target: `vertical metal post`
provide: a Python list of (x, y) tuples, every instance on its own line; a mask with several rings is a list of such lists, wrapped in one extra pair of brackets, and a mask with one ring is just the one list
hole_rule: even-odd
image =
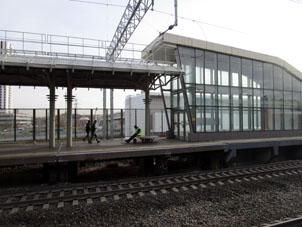
[(45, 113), (45, 140), (48, 140), (48, 111), (46, 108)]
[(106, 89), (103, 89), (103, 136), (106, 137), (107, 133), (107, 126), (106, 119), (107, 121), (106, 117), (107, 113), (106, 115)]
[[(165, 99), (163, 90), (162, 86), (162, 82), (160, 79), (160, 87), (161, 93), (163, 100), (164, 107), (166, 118), (169, 131), (173, 130), (171, 128), (171, 126), (169, 120), (167, 109), (166, 101)], [(170, 96), (171, 99), (172, 96), (171, 91), (170, 93), (171, 98)], [(172, 103), (171, 101), (170, 103)], [(171, 114), (172, 116), (172, 113)]]
[(92, 125), (93, 122), (93, 109), (90, 109), (90, 121)]
[(149, 89), (146, 89), (145, 92), (145, 135), (148, 136), (150, 135), (150, 102)]
[(120, 127), (121, 129), (121, 138), (123, 138), (123, 109), (121, 109), (121, 122), (120, 120), (121, 124), (120, 126), (122, 127)]
[(137, 109), (135, 109), (135, 125), (137, 125)]
[(114, 125), (114, 118), (113, 103), (114, 102), (113, 95), (113, 89), (110, 89), (110, 137), (112, 138), (115, 136), (113, 135), (114, 129), (113, 131)]
[(161, 110), (161, 131), (163, 134), (163, 110)]
[(55, 91), (55, 85), (54, 81), (51, 81), (50, 83), (49, 90), (50, 88), (49, 101), (49, 106), (50, 104), (49, 111), (50, 111), (49, 118), (49, 147), (51, 148), (55, 147), (55, 102), (56, 98)]
[(33, 109), (33, 141), (37, 140), (36, 139), (36, 109)]
[(72, 147), (72, 98), (73, 100), (72, 93), (72, 87), (70, 79), (70, 76), (68, 72), (67, 73), (68, 80), (67, 93), (67, 98), (66, 96), (67, 104), (67, 141), (66, 146), (68, 147)]
[(107, 121), (109, 120), (108, 117), (108, 112), (106, 108), (106, 112), (105, 110), (106, 114), (105, 113), (106, 118), (106, 139), (108, 139), (109, 138), (108, 125), (109, 122)]
[(57, 109), (57, 138), (59, 141), (60, 137), (60, 109)]
[(16, 118), (17, 112), (15, 108), (14, 110), (14, 141), (18, 140), (17, 139), (17, 134), (16, 136), (17, 130), (16, 132), (17, 126)]
[(76, 139), (77, 137), (77, 109), (75, 109), (74, 112), (74, 133)]

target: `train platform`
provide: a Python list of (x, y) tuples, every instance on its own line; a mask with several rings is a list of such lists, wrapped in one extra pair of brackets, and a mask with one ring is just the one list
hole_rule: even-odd
[(103, 161), (155, 156), (167, 156), (192, 153), (215, 151), (221, 151), (226, 153), (228, 160), (237, 156), (238, 150), (243, 151), (247, 149), (271, 148), (276, 157), (279, 151), (283, 147), (296, 147), (302, 145), (302, 137), (283, 137), (281, 138), (245, 139), (237, 140), (210, 141), (206, 142), (188, 142), (171, 139), (160, 138), (151, 143), (139, 143), (135, 144), (131, 143), (127, 144), (121, 139), (117, 139), (103, 140), (99, 143), (88, 144), (88, 142), (78, 141), (73, 141), (73, 147), (67, 148), (65, 142), (57, 142), (56, 148), (49, 148), (47, 143), (24, 144), (20, 143), (14, 144), (0, 144), (0, 167), (22, 165), (50, 163), (58, 163), (84, 161)]

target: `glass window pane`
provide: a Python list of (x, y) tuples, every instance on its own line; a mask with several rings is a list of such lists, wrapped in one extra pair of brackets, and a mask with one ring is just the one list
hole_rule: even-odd
[(275, 130), (282, 130), (283, 128), (282, 129), (283, 121), (283, 109), (275, 109), (274, 112), (275, 126)]
[(292, 130), (292, 110), (288, 109), (284, 109), (284, 124), (285, 130)]
[(219, 107), (219, 131), (230, 131), (230, 112), (229, 108), (227, 108)]
[(295, 130), (300, 129), (301, 129), (301, 111), (297, 110), (294, 110), (293, 113), (293, 126)]
[(171, 92), (165, 91), (163, 92), (164, 96), (165, 103), (167, 108), (171, 108), (171, 97), (170, 96)]
[(229, 57), (228, 55), (224, 55), (218, 54), (218, 85), (228, 86), (229, 84)]
[(242, 89), (242, 106), (245, 107), (252, 107), (252, 89)]
[(231, 80), (230, 78), (231, 86), (236, 86), (236, 87), (240, 86), (240, 81), (239, 76), (241, 73), (241, 59), (237, 57), (232, 57), (231, 55), (230, 59), (231, 75)]
[(232, 106), (239, 107), (240, 105), (240, 92), (239, 88), (231, 88), (231, 100)]
[(281, 68), (277, 66), (274, 66), (274, 89), (277, 90), (283, 90), (283, 75), (282, 75), (283, 73)]
[(238, 108), (233, 108), (231, 109), (232, 111), (232, 131), (239, 131), (240, 129), (240, 112)]
[(229, 95), (229, 87), (219, 87), (218, 90), (218, 105), (221, 106), (227, 106), (227, 108), (230, 104)]
[(264, 90), (264, 96), (263, 100), (264, 104), (264, 107), (268, 108), (272, 108), (274, 107), (273, 104), (274, 106), (273, 99), (273, 90)]
[(248, 130), (252, 130), (252, 108), (244, 108), (243, 111), (243, 130), (247, 131)]
[(256, 88), (263, 88), (263, 67), (262, 62), (254, 61), (253, 62), (253, 87)]
[(196, 84), (204, 84), (204, 51), (198, 50), (197, 49), (195, 53), (196, 55), (196, 65), (195, 69), (196, 71), (196, 80), (195, 78)]
[(268, 109), (264, 109), (264, 118), (265, 130), (272, 130), (274, 129), (273, 122), (273, 109), (266, 108)]
[(214, 107), (206, 107), (206, 131), (216, 131), (216, 123), (217, 119), (216, 114), (216, 108)]
[(263, 90), (261, 89), (254, 89), (253, 102), (254, 107), (258, 107), (258, 108), (262, 107), (263, 94)]
[(300, 88), (300, 81), (294, 77), (292, 78), (293, 84), (293, 91), (300, 92), (301, 91)]
[(292, 77), (288, 72), (284, 71), (283, 70), (284, 82), (284, 90), (291, 91), (292, 89)]
[(284, 107), (287, 108), (292, 108), (292, 100), (293, 100), (292, 96), (292, 92), (284, 91)]
[(194, 53), (194, 49), (190, 48), (183, 47), (179, 46), (178, 49), (179, 49), (180, 57), (182, 68), (185, 73), (184, 75), (184, 79), (185, 83), (195, 83), (195, 76), (193, 70), (195, 68), (194, 64), (194, 60), (195, 56)]
[(172, 102), (173, 105), (173, 108), (178, 108), (178, 94), (173, 94), (172, 97), (173, 101), (172, 99), (173, 104)]
[(252, 87), (252, 61), (247, 59), (242, 59), (242, 87)]
[(274, 102), (275, 108), (283, 108), (283, 92), (281, 91), (276, 91), (275, 89), (274, 94)]
[(216, 75), (215, 77), (217, 66), (217, 55), (215, 53), (209, 52), (205, 52), (205, 84), (215, 85), (216, 83)]
[(261, 121), (262, 123), (262, 118), (261, 109), (259, 108), (255, 108), (254, 111), (254, 130), (261, 130), (262, 128), (262, 126)]
[(293, 108), (298, 109), (302, 108), (301, 107), (300, 93), (296, 92), (293, 92)]
[(201, 108), (197, 108), (196, 111), (196, 132), (203, 132), (204, 130), (204, 116), (203, 109)]
[(263, 64), (264, 78), (264, 88), (271, 89), (273, 89), (273, 65), (271, 64), (265, 63)]
[(183, 93), (179, 93), (179, 109), (184, 109), (184, 100)]
[(205, 89), (205, 98), (206, 106), (216, 106), (216, 87), (212, 86), (206, 86)]

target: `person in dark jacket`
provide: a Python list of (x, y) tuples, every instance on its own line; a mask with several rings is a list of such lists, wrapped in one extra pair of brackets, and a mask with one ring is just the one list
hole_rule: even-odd
[(98, 144), (99, 142), (100, 144), (100, 141), (97, 136), (96, 133), (97, 126), (96, 125), (97, 121), (95, 119), (91, 127), (91, 135), (89, 143), (92, 143), (92, 140), (94, 136)]
[(89, 119), (86, 124), (86, 130), (85, 128), (86, 132), (86, 135), (83, 139), (83, 141), (85, 141), (87, 137), (89, 143), (90, 139), (89, 135), (91, 130), (91, 124)]
[(141, 137), (142, 136), (142, 132), (140, 128), (136, 125), (134, 126), (135, 130), (135, 133), (128, 139), (124, 141), (128, 143), (131, 141), (131, 140), (135, 138), (134, 143), (136, 143), (136, 137)]

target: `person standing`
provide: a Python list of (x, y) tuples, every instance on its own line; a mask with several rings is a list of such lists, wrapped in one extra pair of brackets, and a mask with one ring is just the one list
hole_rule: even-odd
[[(133, 139), (137, 137), (141, 137), (142, 136), (142, 132), (140, 128), (136, 125), (134, 125), (135, 131), (135, 133), (128, 139), (124, 141), (128, 143)], [(136, 138), (134, 141), (134, 143), (136, 143)]]
[(91, 130), (91, 124), (89, 119), (86, 124), (86, 128), (85, 129), (86, 131), (86, 135), (83, 139), (83, 141), (85, 141), (87, 137), (89, 143), (90, 139), (89, 135)]
[(91, 135), (89, 143), (92, 143), (92, 140), (94, 136), (98, 144), (99, 142), (100, 144), (100, 141), (97, 136), (96, 133), (97, 126), (96, 125), (97, 121), (95, 119), (91, 127)]

